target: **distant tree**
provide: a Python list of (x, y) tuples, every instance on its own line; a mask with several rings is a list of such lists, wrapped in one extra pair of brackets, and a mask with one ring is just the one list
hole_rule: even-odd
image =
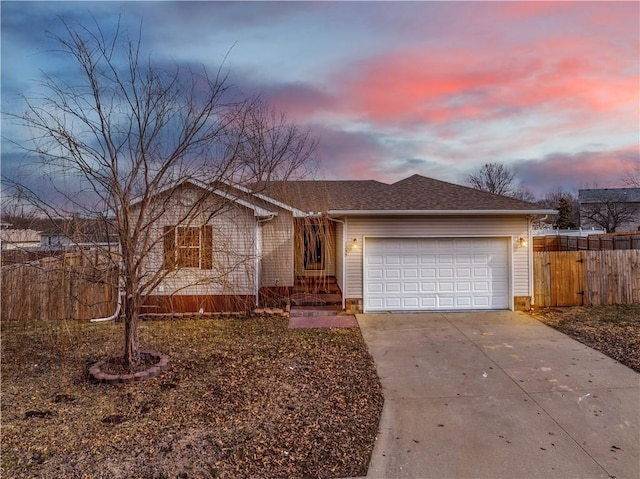
[(467, 181), (473, 188), (495, 194), (509, 196), (513, 194), (515, 189), (515, 173), (503, 164), (497, 163), (486, 163), (478, 171), (468, 175)]
[(473, 188), (491, 193), (510, 197), (524, 201), (533, 202), (535, 198), (532, 192), (525, 186), (521, 185), (517, 182), (515, 173), (505, 165), (500, 163), (486, 163), (476, 172), (472, 173), (467, 176), (467, 183)]
[(529, 202), (534, 202), (536, 198), (531, 190), (525, 186), (520, 186), (515, 188), (511, 194), (507, 195), (516, 199)]
[[(32, 141), (21, 146), (31, 157), (41, 159), (40, 169), (60, 201), (17, 182), (12, 185), (43, 213), (52, 218), (66, 218), (77, 214), (119, 236), (119, 252), (108, 251), (121, 274), (121, 283), (126, 299), (123, 313), (125, 326), (123, 359), (131, 368), (140, 360), (138, 331), (139, 311), (144, 301), (170, 272), (163, 268), (151, 271), (145, 267), (162, 244), (162, 235), (158, 236), (154, 223), (165, 213), (167, 206), (180, 200), (181, 190), (178, 185), (190, 180), (217, 186), (237, 182), (254, 185), (299, 174), (314, 152), (315, 143), (306, 132), (275, 114), (260, 101), (232, 95), (226, 77), (219, 71), (211, 77), (204, 68), (199, 71), (167, 65), (159, 66), (141, 52), (140, 35), (132, 41), (118, 29), (113, 35), (103, 32), (97, 22), (94, 28), (72, 25), (63, 20), (65, 35), (55, 37), (61, 52), (72, 59), (80, 74), (74, 81), (46, 75), (42, 85), (44, 93), (40, 98), (25, 98), (26, 113), (9, 115), (32, 132)], [(206, 210), (206, 221), (223, 211), (224, 205), (212, 211), (205, 206), (210, 199), (205, 192), (195, 198), (175, 224), (190, 222), (193, 215)], [(68, 179), (74, 179), (74, 188), (68, 189)]]
[(583, 222), (590, 222), (604, 229), (609, 233), (613, 233), (623, 224), (634, 221), (637, 210), (636, 204), (627, 202), (625, 198), (620, 194), (616, 194), (611, 190), (602, 190), (601, 194), (595, 196), (594, 200), (587, 203), (583, 202), (581, 205), (581, 217)]
[(561, 198), (558, 203), (557, 208), (559, 212), (558, 217), (556, 223), (558, 228), (562, 229), (571, 228), (575, 228), (576, 224), (572, 220), (572, 205), (567, 198)]
[(559, 187), (547, 192), (542, 200), (537, 203), (544, 208), (555, 209), (560, 213), (553, 219), (555, 226), (562, 229), (570, 228), (574, 228), (578, 226), (580, 216), (578, 199), (576, 194), (564, 190)]
[(635, 167), (629, 170), (623, 175), (622, 180), (625, 186), (632, 187), (640, 187), (640, 160), (636, 163)]

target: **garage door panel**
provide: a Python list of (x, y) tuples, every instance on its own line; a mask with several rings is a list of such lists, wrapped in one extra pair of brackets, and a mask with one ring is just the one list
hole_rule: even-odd
[(402, 278), (406, 280), (414, 280), (419, 278), (419, 273), (418, 269), (410, 267), (409, 267), (402, 269)]
[(443, 295), (438, 298), (438, 304), (439, 308), (444, 309), (453, 309), (454, 305), (455, 305), (454, 298), (455, 297), (451, 296)]
[(404, 297), (403, 300), (403, 307), (406, 309), (415, 309), (419, 308), (420, 302), (418, 297)]
[(383, 270), (383, 278), (387, 279), (394, 280), (400, 279), (402, 274), (400, 268), (387, 268)]
[(392, 309), (400, 309), (402, 304), (401, 298), (399, 297), (387, 297), (385, 301), (387, 308)]
[(473, 298), (470, 296), (464, 296), (458, 295), (455, 300), (456, 304), (456, 307), (461, 308), (469, 309), (474, 306), (473, 305)]
[(422, 254), (424, 255), (420, 255), (420, 264), (423, 265), (435, 265), (436, 263), (436, 256), (434, 255), (426, 255)]
[(418, 293), (419, 291), (419, 287), (418, 283), (414, 282), (404, 282), (402, 285), (402, 292), (405, 293)]
[(424, 282), (424, 281), (420, 283), (420, 291), (424, 293), (428, 293), (435, 292), (437, 289), (437, 283), (433, 281), (431, 282)]
[(437, 276), (437, 269), (435, 268), (421, 268), (420, 271), (420, 278), (425, 279), (429, 279), (436, 278)]
[(448, 279), (453, 278), (455, 277), (454, 270), (455, 269), (451, 268), (445, 267), (447, 268), (442, 268), (438, 270), (437, 271), (437, 277), (440, 279)]
[(400, 265), (401, 263), (401, 257), (399, 256), (394, 255), (384, 256), (384, 263), (387, 265)]
[(437, 258), (437, 264), (442, 265), (450, 265), (454, 264), (454, 259), (453, 255), (442, 255)]
[(472, 278), (472, 272), (471, 268), (461, 267), (455, 269), (455, 277), (461, 279)]
[(437, 284), (437, 291), (443, 293), (448, 293), (453, 292), (455, 288), (455, 284), (453, 282), (449, 281), (439, 281)]
[(509, 307), (509, 278), (508, 241), (503, 238), (477, 238), (367, 239), (365, 253), (365, 311), (404, 310), (473, 309), (504, 309)]
[(398, 282), (392, 282), (390, 283), (385, 283), (384, 286), (384, 292), (391, 293), (398, 293), (402, 291), (402, 284)]

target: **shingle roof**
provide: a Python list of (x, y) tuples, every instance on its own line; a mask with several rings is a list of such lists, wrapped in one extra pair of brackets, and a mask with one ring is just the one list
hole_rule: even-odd
[(640, 202), (640, 188), (603, 188), (599, 189), (582, 189), (578, 191), (579, 199), (579, 203), (600, 203), (608, 201), (625, 202), (635, 203), (636, 202)]
[(532, 210), (540, 210), (534, 204), (418, 175), (414, 175), (389, 185), (375, 180), (356, 181), (295, 181), (273, 182), (264, 193), (273, 198), (306, 212), (324, 212), (332, 210), (351, 211), (438, 211), (456, 211), (511, 210), (515, 211)]

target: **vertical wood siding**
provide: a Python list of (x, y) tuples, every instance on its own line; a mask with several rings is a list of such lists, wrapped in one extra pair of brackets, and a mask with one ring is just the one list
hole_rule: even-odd
[[(349, 250), (346, 255), (346, 289), (344, 296), (348, 298), (363, 298), (363, 237), (444, 237), (465, 236), (469, 237), (494, 236), (508, 236), (529, 238), (527, 217), (497, 216), (467, 216), (457, 217), (431, 216), (383, 217), (348, 217), (349, 238), (357, 238), (360, 246)], [(513, 296), (531, 296), (533, 292), (530, 282), (530, 270), (528, 248), (516, 246), (514, 242), (510, 242), (511, 247)]]

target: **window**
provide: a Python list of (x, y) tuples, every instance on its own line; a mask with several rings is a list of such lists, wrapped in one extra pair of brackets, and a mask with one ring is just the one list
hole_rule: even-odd
[(212, 226), (208, 225), (204, 225), (199, 227), (189, 226), (185, 227), (179, 226), (164, 226), (164, 242), (163, 240), (164, 252), (163, 265), (164, 269), (192, 268), (208, 269), (212, 269), (213, 265), (213, 241)]

